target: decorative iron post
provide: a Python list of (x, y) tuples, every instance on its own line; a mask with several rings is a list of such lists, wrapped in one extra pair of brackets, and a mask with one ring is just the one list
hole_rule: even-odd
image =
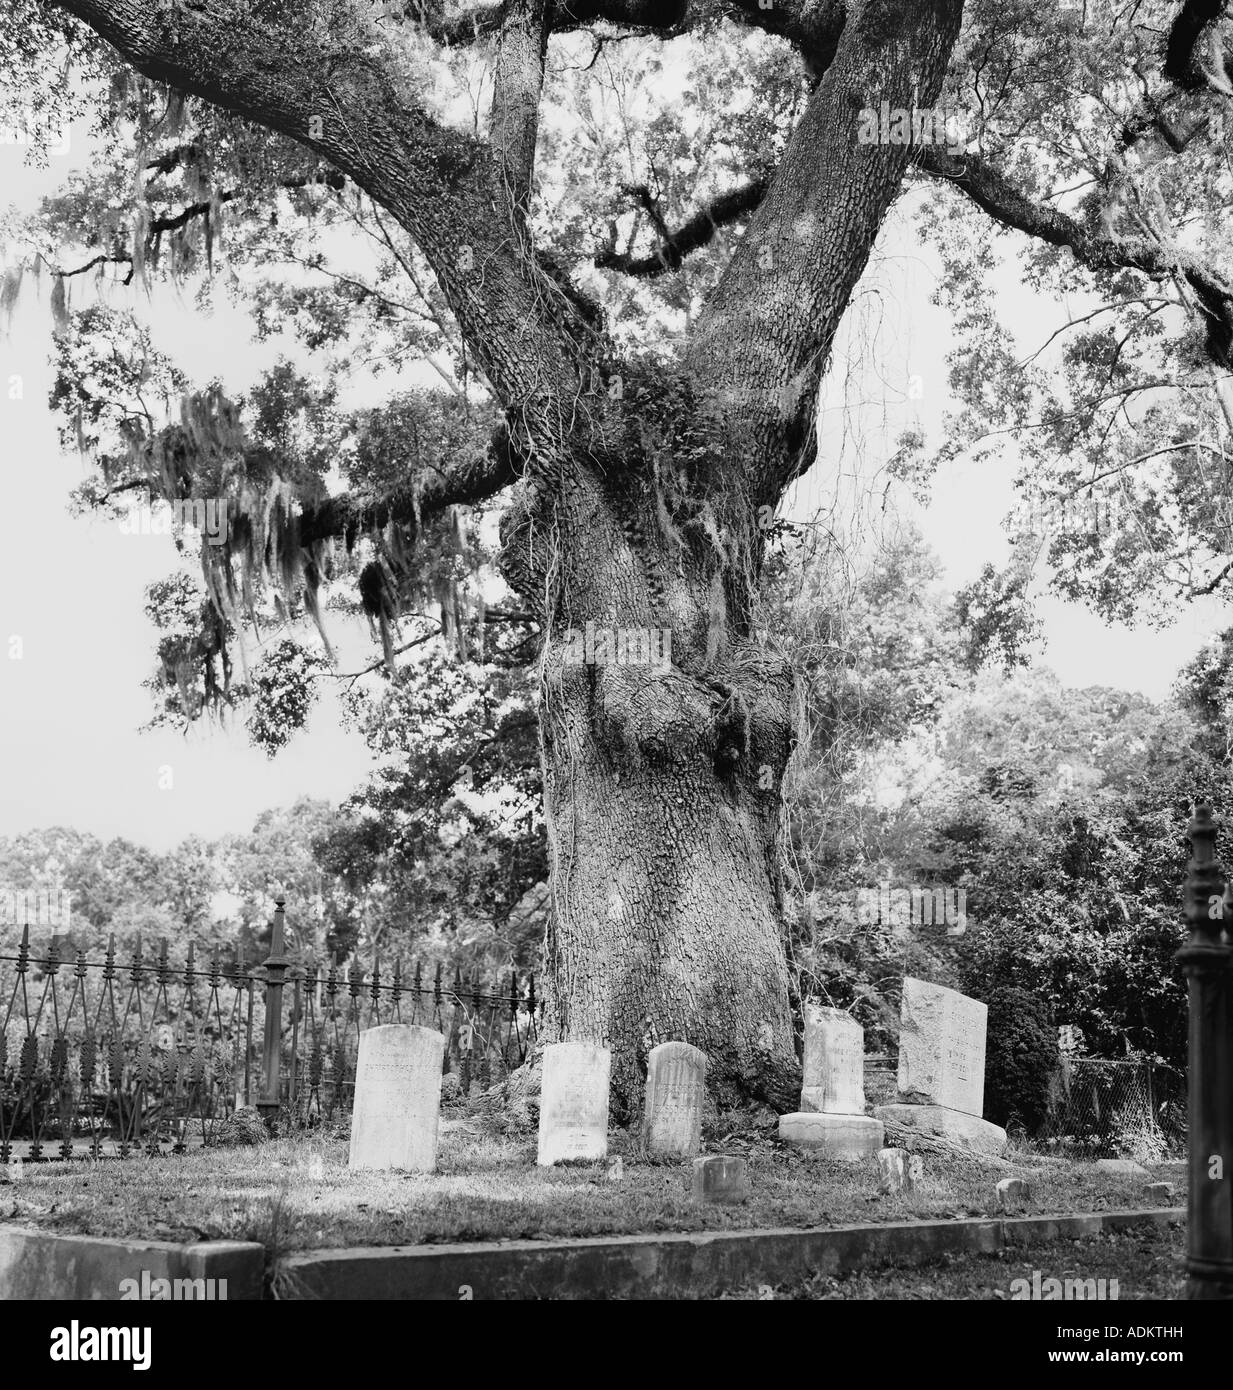
[(288, 964), (284, 951), (284, 916), (285, 898), (280, 896), (275, 899), (276, 907), (272, 928), (271, 952), (264, 964), (266, 977), (264, 1046), (263, 1053), (263, 1090), (257, 1108), (268, 1128), (272, 1128), (280, 1110), (280, 1045), (281, 1041), (283, 984)]
[(1187, 867), (1184, 912), (1190, 938), (1177, 955), (1188, 981), (1189, 1003), (1188, 1122), (1189, 1173), (1188, 1236), (1188, 1296), (1197, 1300), (1233, 1299), (1233, 943), (1225, 916), (1225, 883), (1214, 853), (1217, 826), (1209, 805), (1198, 804), (1187, 831), (1192, 853)]

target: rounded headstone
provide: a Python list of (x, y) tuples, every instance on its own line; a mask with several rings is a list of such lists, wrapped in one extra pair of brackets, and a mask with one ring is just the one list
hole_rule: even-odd
[(567, 1160), (597, 1160), (606, 1158), (611, 1052), (602, 1046), (580, 1043), (549, 1044), (544, 1048), (539, 1120), (537, 1164), (544, 1166)]
[(865, 1110), (863, 1082), (864, 1048), (863, 1028), (845, 1011), (810, 1003), (805, 1006), (805, 1039), (801, 1110), (824, 1113), (863, 1115)]
[(651, 1155), (693, 1157), (700, 1149), (707, 1060), (706, 1054), (689, 1044), (675, 1041), (658, 1045), (649, 1053), (645, 1103), (644, 1134), (648, 1151)]
[(437, 1030), (410, 1025), (394, 1024), (370, 1028), (361, 1034), (358, 1054), (349, 1159), (350, 1169), (391, 1169), (431, 1173), (436, 1165), (441, 1084), (445, 1039)]

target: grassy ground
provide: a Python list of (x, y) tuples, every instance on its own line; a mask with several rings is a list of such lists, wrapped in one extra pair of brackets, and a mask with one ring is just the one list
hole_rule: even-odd
[(990, 1254), (947, 1255), (929, 1264), (906, 1270), (887, 1268), (861, 1271), (846, 1277), (818, 1276), (793, 1285), (747, 1287), (724, 1296), (741, 1300), (769, 1299), (806, 1301), (865, 1300), (1010, 1300), (1015, 1293), (1014, 1280), (1027, 1280), (1029, 1288), (1036, 1270), (1042, 1279), (1104, 1279), (1106, 1296), (1111, 1297), (1116, 1279), (1118, 1301), (1185, 1298), (1185, 1232), (1180, 1226), (1165, 1230), (1147, 1226), (1139, 1230), (1109, 1233), (1097, 1238), (1056, 1241), (1032, 1246), (1027, 1252), (1005, 1250)]
[[(430, 1175), (352, 1173), (346, 1168), (347, 1148), (344, 1138), (279, 1139), (251, 1148), (201, 1150), (181, 1156), (25, 1165), (20, 1182), (0, 1185), (0, 1221), (84, 1234), (183, 1240), (228, 1238), (262, 1241), (274, 1256), (295, 1250), (344, 1246), (774, 1227), (806, 1227), (996, 1215), (995, 1182), (1008, 1174), (1028, 1177), (1033, 1193), (1022, 1214), (1083, 1212), (1160, 1205), (1145, 1197), (1140, 1183), (1053, 1158), (1019, 1152), (1000, 1162), (924, 1152), (924, 1181), (911, 1196), (879, 1196), (874, 1160), (854, 1165), (808, 1157), (780, 1146), (767, 1126), (714, 1132), (709, 1150), (742, 1155), (749, 1161), (752, 1199), (741, 1207), (698, 1206), (690, 1198), (690, 1164), (648, 1162), (625, 1134), (613, 1133), (610, 1152), (622, 1159), (623, 1175), (614, 1181), (603, 1164), (538, 1169), (533, 1133), (501, 1134), (479, 1117), (443, 1121), (438, 1173)], [(1182, 1184), (1181, 1164), (1154, 1168), (1153, 1178)]]

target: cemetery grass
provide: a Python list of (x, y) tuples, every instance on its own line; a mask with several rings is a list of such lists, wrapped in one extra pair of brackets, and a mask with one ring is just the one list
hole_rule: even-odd
[[(735, 1128), (722, 1123), (704, 1134), (704, 1151), (741, 1155), (748, 1160), (752, 1197), (740, 1206), (699, 1205), (692, 1200), (690, 1162), (649, 1161), (629, 1134), (613, 1131), (609, 1158), (621, 1158), (622, 1175), (614, 1180), (603, 1162), (537, 1168), (534, 1129), (509, 1132), (506, 1124), (479, 1116), (443, 1118), (436, 1174), (350, 1173), (344, 1134), (279, 1138), (251, 1147), (196, 1149), (180, 1155), (25, 1164), (20, 1181), (7, 1183), (0, 1167), (0, 1221), (66, 1233), (175, 1241), (211, 1239), (254, 1240), (264, 1244), (272, 1261), (293, 1251), (347, 1246), (576, 1237), (781, 1227), (826, 1227), (876, 1222), (927, 1221), (998, 1215), (994, 1187), (1001, 1176), (1025, 1176), (1032, 1187), (1023, 1215), (1077, 1213), (1161, 1205), (1143, 1193), (1143, 1183), (1025, 1150), (992, 1161), (924, 1151), (924, 1182), (910, 1195), (880, 1196), (874, 1159), (852, 1164), (804, 1155), (778, 1145), (773, 1118)], [(1152, 1176), (1185, 1191), (1182, 1164), (1152, 1165)]]

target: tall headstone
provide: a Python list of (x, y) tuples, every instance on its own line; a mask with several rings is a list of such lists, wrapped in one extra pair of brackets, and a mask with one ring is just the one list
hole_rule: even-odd
[(939, 1105), (980, 1117), (983, 1107), (987, 1014), (987, 1006), (956, 991), (908, 977), (904, 981), (902, 998), (898, 1082), (899, 1093), (905, 1101)]
[(544, 1167), (568, 1159), (598, 1160), (606, 1158), (611, 1052), (602, 1046), (580, 1043), (560, 1043), (547, 1045), (544, 1050), (538, 1137), (537, 1163)]
[(649, 1055), (645, 1098), (644, 1135), (648, 1152), (652, 1155), (694, 1157), (700, 1150), (707, 1056), (702, 1051), (684, 1042), (666, 1042), (652, 1049)]
[(846, 1159), (861, 1159), (877, 1153), (884, 1141), (884, 1124), (866, 1115), (863, 1082), (864, 1051), (863, 1030), (845, 1011), (809, 1003), (805, 1007), (805, 1050), (800, 1111), (780, 1117), (779, 1134), (781, 1141), (799, 1148)]
[(865, 1110), (863, 1079), (864, 1054), (863, 1028), (843, 1010), (807, 1004), (805, 1008), (805, 1049), (801, 1109), (807, 1112), (863, 1115)]
[(903, 982), (897, 1103), (878, 1107), (875, 1113), (884, 1121), (906, 1125), (983, 1152), (1002, 1153), (1006, 1143), (1005, 1130), (982, 1119), (985, 1062), (987, 1006), (951, 989), (908, 977)]
[(422, 1172), (434, 1171), (436, 1164), (442, 1068), (445, 1040), (437, 1030), (410, 1025), (394, 1024), (370, 1028), (360, 1035), (349, 1158), (350, 1169), (391, 1169)]

